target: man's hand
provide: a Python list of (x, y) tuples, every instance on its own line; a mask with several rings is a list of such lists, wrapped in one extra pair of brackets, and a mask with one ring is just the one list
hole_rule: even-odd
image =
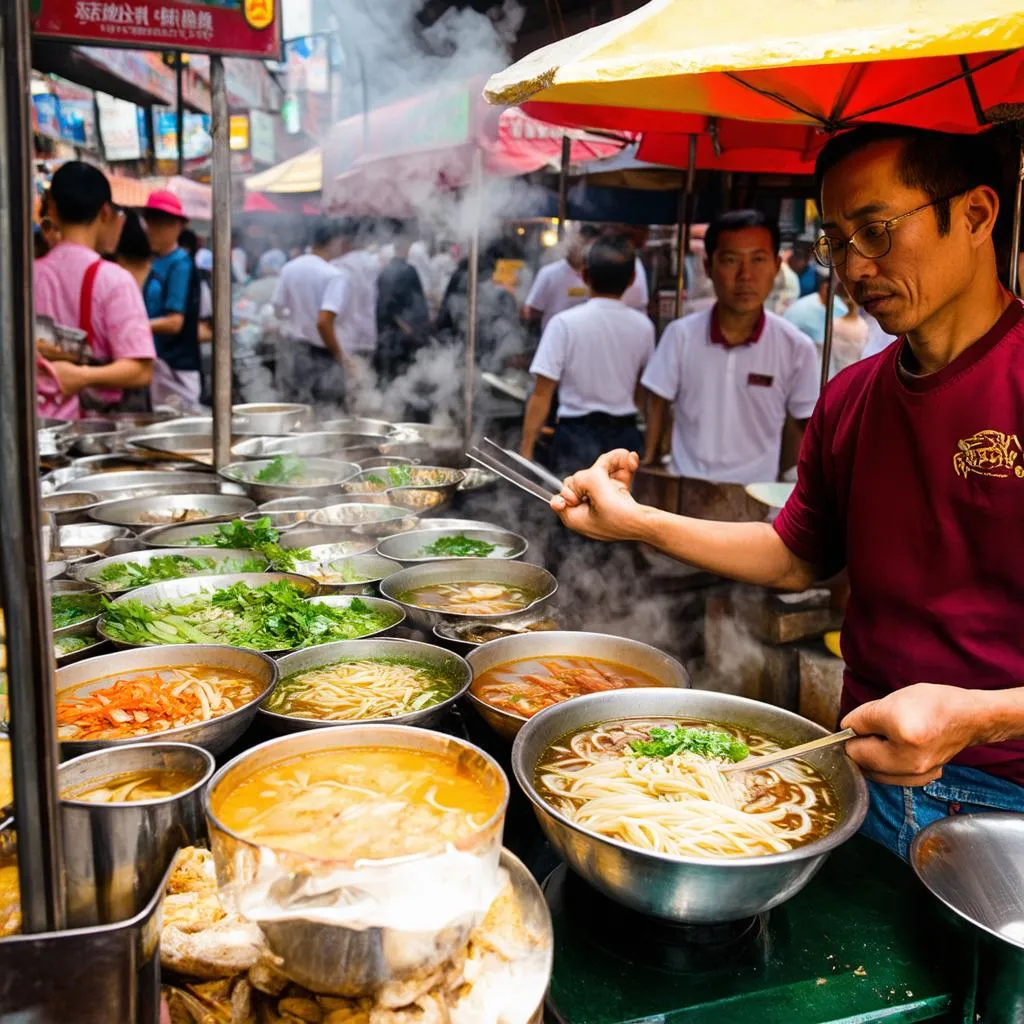
[(83, 372), (83, 368), (74, 363), (63, 361), (49, 363), (47, 369), (57, 382), (63, 396), (68, 398), (73, 397), (89, 385), (88, 372)]
[(643, 517), (643, 507), (634, 500), (629, 491), (635, 473), (640, 463), (637, 453), (620, 449), (601, 456), (591, 468), (577, 473), (565, 480), (561, 493), (553, 498), (551, 506), (566, 526), (592, 539), (609, 541), (640, 539), (639, 524)]
[(922, 683), (909, 686), (858, 707), (844, 718), (841, 725), (855, 730), (860, 736), (846, 744), (846, 753), (876, 782), (902, 786), (922, 786), (940, 777), (945, 764), (967, 747), (988, 741), (981, 728), (979, 698), (984, 693), (953, 686)]

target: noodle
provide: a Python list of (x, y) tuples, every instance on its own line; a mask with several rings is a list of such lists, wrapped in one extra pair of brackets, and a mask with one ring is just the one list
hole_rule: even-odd
[(278, 714), (327, 721), (346, 721), (388, 718), (428, 708), (450, 698), (458, 688), (457, 683), (436, 667), (416, 662), (387, 659), (363, 659), (338, 663), (297, 673), (282, 680), (264, 704), (265, 709)]
[(419, 607), (464, 615), (499, 615), (519, 611), (527, 607), (536, 600), (536, 594), (518, 586), (486, 582), (468, 582), (460, 582), (436, 584), (415, 588), (397, 595), (397, 601)]
[[(809, 765), (797, 759), (753, 772), (724, 776), (719, 762), (683, 752), (663, 757), (636, 756), (629, 747), (631, 741), (647, 739), (655, 726), (707, 726), (703, 721), (631, 719), (611, 722), (570, 735), (547, 749), (537, 768), (535, 784), (544, 800), (574, 824), (586, 830), (656, 853), (695, 857), (751, 856), (784, 852), (829, 833), (836, 823), (836, 801), (824, 778)], [(737, 737), (750, 748), (751, 756), (778, 751), (778, 744), (762, 736), (722, 726), (711, 727)]]
[(96, 803), (123, 803), (165, 799), (184, 791), (192, 784), (193, 779), (185, 773), (157, 768), (126, 772), (101, 780), (93, 780), (80, 787), (64, 790), (60, 796), (65, 799)]

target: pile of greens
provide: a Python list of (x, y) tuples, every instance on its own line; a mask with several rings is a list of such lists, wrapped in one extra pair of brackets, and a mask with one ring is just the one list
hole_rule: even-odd
[(636, 740), (629, 743), (630, 751), (636, 756), (661, 758), (680, 753), (690, 753), (708, 759), (726, 760), (737, 762), (744, 760), (749, 754), (749, 748), (733, 736), (720, 730), (676, 726), (671, 729), (657, 727), (651, 728), (648, 740)]
[(94, 642), (94, 638), (89, 635), (71, 635), (54, 639), (54, 651), (55, 657), (60, 658), (80, 650), (90, 645)]
[(306, 464), (296, 456), (289, 454), (275, 457), (251, 478), (255, 482), (273, 485), (287, 485), (293, 483), (306, 473)]
[(390, 626), (397, 619), (393, 613), (375, 611), (357, 598), (345, 609), (305, 602), (304, 592), (293, 582), (282, 580), (255, 587), (241, 583), (177, 603), (148, 606), (136, 600), (125, 600), (115, 604), (105, 600), (104, 632), (113, 639), (135, 645), (182, 643), (225, 644), (262, 650), (287, 650), (364, 636)]
[(228, 549), (251, 549), (265, 556), (271, 563), (272, 568), (281, 571), (290, 571), (294, 569), (296, 562), (310, 560), (310, 552), (306, 549), (282, 549), (279, 544), (280, 533), (273, 528), (269, 517), (263, 517), (249, 524), (237, 519), (230, 522), (219, 524), (213, 534), (197, 537), (190, 543), (199, 546), (212, 546)]
[(366, 582), (371, 578), (354, 567), (350, 561), (335, 561), (320, 566), (319, 575), (323, 577), (322, 582), (339, 582), (343, 584), (353, 584)]
[(94, 594), (60, 594), (51, 596), (51, 610), (52, 628), (57, 629), (72, 625), (90, 618), (98, 614), (101, 609), (99, 596)]
[(191, 557), (180, 555), (165, 555), (152, 558), (147, 564), (128, 562), (112, 563), (91, 578), (91, 582), (98, 584), (105, 590), (127, 590), (150, 584), (202, 574), (223, 573), (260, 572), (266, 567), (262, 559), (233, 559), (221, 562), (208, 557)]
[(463, 533), (450, 536), (444, 536), (425, 546), (420, 551), (420, 555), (428, 557), (489, 557), (496, 549), (496, 545), (467, 537)]

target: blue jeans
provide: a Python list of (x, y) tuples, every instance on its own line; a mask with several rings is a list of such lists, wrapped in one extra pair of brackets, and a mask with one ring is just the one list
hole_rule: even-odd
[(907, 860), (912, 839), (919, 830), (939, 819), (951, 814), (966, 814), (993, 811), (1024, 812), (1024, 786), (970, 767), (947, 765), (941, 778), (922, 787), (908, 788), (869, 782), (870, 809), (860, 832)]

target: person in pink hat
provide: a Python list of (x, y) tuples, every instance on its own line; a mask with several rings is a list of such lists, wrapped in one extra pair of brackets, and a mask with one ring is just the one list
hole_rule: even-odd
[(190, 253), (179, 245), (179, 237), (188, 219), (178, 197), (170, 191), (154, 191), (149, 196), (142, 213), (153, 254), (153, 263), (143, 291), (157, 352), (150, 397), (154, 406), (169, 405), (186, 412), (201, 412), (201, 383), (198, 332), (199, 310), (199, 285), (198, 276)]

